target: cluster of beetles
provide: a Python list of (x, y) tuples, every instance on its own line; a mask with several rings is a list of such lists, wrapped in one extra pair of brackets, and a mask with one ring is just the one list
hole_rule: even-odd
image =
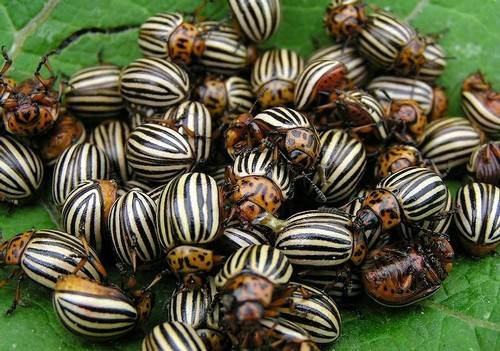
[[(153, 308), (153, 292), (162, 278), (177, 283), (166, 307), (165, 322), (146, 332), (141, 350), (316, 350), (341, 336), (341, 317), (337, 306), (346, 307), (364, 293), (383, 306), (404, 307), (433, 295), (451, 272), (455, 247), (472, 256), (493, 254), (500, 240), (500, 96), (479, 72), (463, 77), (462, 106), (465, 117), (446, 117), (447, 101), (444, 89), (435, 83), (445, 68), (447, 58), (435, 35), (424, 35), (389, 12), (357, 0), (332, 0), (326, 10), (323, 24), (333, 39), (330, 46), (317, 50), (306, 60), (291, 49), (262, 49), (261, 44), (276, 32), (281, 19), (280, 0), (228, 0), (231, 21), (208, 21), (197, 14), (159, 13), (147, 19), (139, 29), (138, 43), (143, 56), (123, 68), (104, 63), (78, 71), (65, 82), (52, 71), (48, 56), (43, 56), (32, 78), (17, 83), (7, 76), (12, 62), (5, 48), (0, 76), (0, 109), (4, 123), (0, 133), (0, 200), (14, 207), (40, 197), (43, 180), (49, 178), (52, 199), (60, 214), (60, 230), (30, 229), (0, 244), (0, 265), (18, 266), (0, 284), (17, 283), (14, 301), (7, 313), (11, 315), (22, 298), (20, 286), (24, 276), (51, 290), (54, 312), (66, 330), (92, 341), (108, 341), (140, 330)], [(468, 180), (453, 198), (443, 179), (450, 175)], [(139, 286), (136, 277), (146, 269), (158, 274), (147, 286)], [(109, 267), (117, 266), (122, 279), (114, 285), (106, 278)]]

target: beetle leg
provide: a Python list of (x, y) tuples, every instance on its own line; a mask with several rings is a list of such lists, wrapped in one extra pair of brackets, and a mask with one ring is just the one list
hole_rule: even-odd
[[(52, 54), (50, 53), (41, 57), (41, 59), (34, 74), (35, 77), (38, 81), (45, 89), (50, 90), (52, 87), (56, 78), (52, 69), (48, 61), (48, 56)], [(41, 76), (40, 70), (44, 65), (51, 75), (49, 78), (45, 79)]]
[(7, 315), (11, 315), (15, 310), (19, 304), (21, 300), (21, 283), (24, 277), (24, 273), (21, 273), (18, 278), (17, 283), (15, 295), (15, 297), (12, 303), (12, 304), (6, 312), (5, 314)]
[(4, 57), (4, 64), (1, 70), (0, 71), (0, 80), (12, 65), (12, 61), (8, 54), (5, 46), (2, 46), (1, 48), (3, 59)]
[(104, 277), (107, 277), (107, 272), (103, 265), (102, 264), (99, 259), (94, 259), (90, 254), (90, 247), (86, 238), (85, 235), (81, 234), (78, 237), (82, 243), (84, 250), (86, 256), (81, 257), (80, 261), (75, 268), (73, 272), (73, 274), (75, 274), (83, 268), (87, 262), (91, 262), (99, 273)]

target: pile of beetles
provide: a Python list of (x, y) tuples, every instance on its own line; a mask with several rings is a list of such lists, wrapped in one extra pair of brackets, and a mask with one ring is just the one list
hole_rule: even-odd
[[(29, 229), (0, 244), (0, 265), (19, 266), (7, 277), (18, 284), (10, 315), (21, 300), (20, 284), (24, 276), (51, 290), (54, 312), (67, 331), (96, 342), (116, 339), (139, 329), (153, 308), (153, 292), (162, 278), (177, 283), (166, 307), (165, 321), (145, 334), (141, 350), (316, 350), (341, 336), (341, 317), (337, 306), (346, 307), (364, 293), (383, 306), (404, 307), (433, 295), (451, 272), (455, 247), (475, 257), (494, 253), (500, 240), (500, 96), (479, 72), (466, 76), (462, 86), (462, 106), (465, 117), (444, 118), (448, 104), (444, 89), (434, 83), (446, 67), (446, 57), (436, 35), (424, 35), (389, 12), (356, 0), (331, 0), (323, 21), (334, 42), (305, 59), (292, 50), (258, 46), (277, 31), (281, 18), (280, 0), (228, 0), (232, 22), (203, 21), (198, 14), (160, 13), (149, 18), (140, 26), (138, 43), (143, 56), (123, 68), (104, 63), (78, 71), (65, 83), (54, 74), (47, 56), (42, 57), (33, 77), (18, 83), (8, 77), (11, 60), (4, 47), (0, 77), (0, 108), (4, 123), (0, 133), (0, 200), (16, 207), (40, 197), (43, 178), (51, 178), (52, 199), (61, 215), (60, 230)], [(450, 175), (468, 177), (453, 200), (443, 179)], [(114, 284), (107, 280), (107, 268), (117, 266), (122, 279)], [(135, 278), (147, 269), (157, 275), (144, 287)]]

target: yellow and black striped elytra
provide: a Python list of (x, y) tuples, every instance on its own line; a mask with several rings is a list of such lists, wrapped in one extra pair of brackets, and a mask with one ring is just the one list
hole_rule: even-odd
[(91, 133), (89, 137), (89, 142), (104, 151), (111, 163), (113, 173), (123, 182), (127, 182), (131, 176), (131, 170), (128, 166), (126, 158), (126, 145), (127, 139), (130, 133), (130, 128), (125, 122), (118, 120), (109, 120), (99, 124)]
[(167, 350), (184, 351), (207, 351), (207, 348), (193, 327), (183, 323), (177, 322), (166, 322), (156, 326), (147, 334), (142, 343), (142, 351), (163, 351)]
[(319, 289), (332, 298), (336, 303), (347, 303), (351, 300), (359, 296), (363, 293), (363, 289), (359, 272), (351, 263), (346, 263), (335, 267), (323, 268), (314, 267), (296, 271), (295, 279), (299, 281), (315, 287)]
[(403, 222), (398, 229), (401, 236), (406, 240), (415, 240), (416, 237), (427, 235), (432, 232), (436, 235), (447, 235), (451, 223), (453, 218), (453, 201), (450, 192), (448, 191), (445, 208), (437, 215), (429, 218), (429, 219), (409, 225)]
[(319, 104), (322, 96), (324, 97), (335, 91), (345, 89), (350, 86), (347, 76), (348, 72), (347, 67), (344, 63), (334, 59), (317, 59), (309, 62), (305, 67), (298, 77), (294, 93), (294, 104), (296, 109), (301, 110), (305, 110), (315, 102)]
[(280, 318), (287, 320), (296, 324), (301, 327), (309, 333), (313, 342), (320, 344), (331, 343), (339, 338), (341, 333), (341, 318), (340, 313), (334, 301), (330, 297), (320, 290), (304, 284), (291, 282), (290, 285), (297, 285), (298, 289), (293, 292), (291, 296), (291, 300), (294, 307), (293, 309), (283, 309), (280, 313)]
[(160, 259), (161, 251), (155, 227), (156, 223), (156, 204), (147, 194), (138, 189), (134, 189), (127, 192), (116, 200), (112, 206), (110, 211), (108, 224), (113, 251), (120, 262), (124, 263), (132, 267), (134, 271), (137, 265), (142, 264), (147, 265), (155, 263)]
[(357, 87), (362, 87), (365, 83), (368, 76), (368, 69), (366, 61), (358, 52), (354, 46), (342, 44), (334, 44), (327, 47), (317, 50), (309, 57), (308, 62), (312, 62), (318, 60), (336, 60), (341, 62), (347, 67), (347, 78)]
[(500, 185), (500, 141), (492, 141), (482, 145), (472, 153), (467, 164), (467, 171), (474, 181), (491, 184), (496, 186)]
[(131, 132), (127, 141), (127, 160), (130, 166), (138, 178), (151, 182), (158, 183), (164, 183), (178, 176), (188, 172), (195, 166), (196, 155), (186, 138), (178, 132), (168, 127), (152, 123), (145, 123), (135, 129)]
[(446, 55), (442, 47), (431, 38), (425, 38), (424, 36), (424, 41), (426, 41), (425, 46), (423, 53), (424, 62), (422, 64), (418, 72), (415, 76), (419, 79), (430, 83), (434, 83), (442, 74), (445, 69), (447, 64), (446, 59)]
[(433, 167), (440, 172), (446, 173), (454, 167), (458, 167), (466, 165), (471, 155), (476, 148), (479, 147), (484, 139), (484, 135), (466, 119), (458, 117), (437, 120), (429, 124), (421, 137), (418, 141), (418, 147), (424, 158), (428, 160)]
[(191, 245), (211, 243), (222, 233), (222, 222), (224, 218), (221, 193), (214, 179), (208, 175), (196, 172), (191, 172), (178, 177), (167, 184), (161, 193), (157, 211), (157, 223), (156, 227), (162, 247), (167, 250), (181, 244)]
[(234, 159), (233, 168), (234, 175), (238, 178), (253, 176), (265, 177), (269, 179), (280, 189), (282, 198), (285, 200), (292, 196), (292, 181), (289, 170), (283, 165), (273, 159), (273, 152), (267, 148), (261, 151), (254, 150), (241, 154)]
[(114, 117), (118, 117), (124, 113), (125, 105), (119, 89), (120, 73), (120, 68), (113, 65), (102, 65), (84, 68), (72, 75), (68, 82), (68, 85), (65, 91), (66, 97), (66, 107), (71, 113), (80, 118), (87, 119), (96, 119)]
[(132, 179), (128, 181), (119, 186), (117, 190), (117, 197), (124, 195), (128, 192), (133, 190), (137, 190), (145, 193), (149, 193), (150, 191), (154, 190), (152, 186), (148, 183), (147, 182), (134, 179)]
[(486, 133), (495, 138), (500, 137), (500, 93), (494, 91), (492, 87), (485, 79), (481, 72), (476, 72), (464, 79), (462, 86), (462, 108), (466, 116), (472, 123), (476, 124)]
[(163, 109), (174, 105), (181, 102), (187, 98), (190, 84), (188, 75), (181, 67), (176, 64), (160, 58), (150, 57), (148, 58), (141, 58), (131, 63), (122, 70), (120, 81), (120, 91), (122, 96), (128, 103), (132, 103), (144, 108)]
[(203, 162), (209, 159), (211, 150), (212, 138), (212, 119), (209, 111), (202, 103), (194, 101), (185, 101), (177, 106), (168, 109), (162, 117), (162, 122), (169, 124), (188, 140), (191, 148), (196, 156), (196, 162)]
[(454, 222), (457, 228), (457, 237), (467, 252), (475, 256), (483, 256), (495, 252), (496, 248), (500, 242), (500, 188), (491, 184), (479, 183), (474, 182), (463, 186), (458, 190), (456, 201), (456, 211), (454, 217)]
[(139, 32), (138, 44), (144, 56), (149, 57), (157, 57), (167, 59), (178, 63), (189, 64), (195, 58), (200, 56), (205, 47), (200, 28), (186, 20), (182, 14), (174, 12), (158, 13), (148, 18), (140, 27)]
[(81, 182), (70, 192), (63, 205), (61, 216), (61, 221), (66, 232), (75, 236), (84, 235), (90, 245), (99, 252), (102, 252), (104, 243), (108, 240), (108, 219), (111, 207), (117, 196), (117, 185), (114, 181), (100, 180), (90, 180)]
[(281, 20), (281, 9), (280, 0), (252, 0), (248, 1), (244, 0), (229, 0), (228, 4), (240, 31), (251, 41), (256, 43), (260, 43), (268, 39), (276, 32)]
[(211, 116), (216, 119), (223, 119), (222, 123), (228, 123), (242, 113), (251, 110), (253, 104), (256, 98), (249, 80), (238, 76), (233, 76), (226, 78), (222, 76), (212, 75), (208, 75), (197, 83), (194, 92), (196, 100), (204, 104), (209, 111)]
[(81, 144), (85, 142), (87, 138), (87, 133), (83, 124), (81, 121), (71, 115), (63, 114), (58, 118), (53, 127), (38, 140), (38, 144), (40, 156), (45, 162), (47, 166), (53, 166), (61, 154), (69, 147), (76, 144)]
[(241, 40), (240, 33), (234, 27), (216, 22), (204, 22), (199, 24), (202, 31), (204, 43), (204, 50), (195, 62), (201, 65), (203, 69), (210, 72), (229, 75), (234, 74), (249, 67), (255, 60), (257, 55), (255, 49), (252, 45), (248, 45)]
[(41, 159), (32, 149), (13, 137), (5, 135), (0, 137), (0, 202), (7, 202), (13, 204), (17, 204), (30, 201), (36, 193), (40, 187), (43, 180), (44, 172), (44, 168)]
[(279, 345), (284, 350), (316, 351), (320, 350), (307, 331), (299, 325), (286, 319), (278, 318), (262, 318), (259, 323), (261, 328), (259, 337), (255, 338), (254, 345), (257, 349), (264, 348), (269, 344), (274, 346)]
[(451, 245), (444, 237), (433, 236), (417, 245), (402, 241), (387, 245), (371, 250), (362, 268), (362, 281), (365, 293), (378, 303), (390, 307), (405, 307), (430, 296), (438, 290), (452, 269), (452, 260), (455, 254)]
[(18, 234), (12, 238), (0, 244), (0, 264), (20, 266), (24, 274), (25, 274), (34, 281), (53, 290), (59, 277), (71, 274), (77, 269), (83, 258), (87, 259), (81, 268), (76, 274), (81, 277), (84, 277), (98, 282), (102, 279), (105, 272), (99, 259), (95, 251), (91, 248), (87, 250), (82, 242), (76, 236), (56, 230), (34, 230)]
[(297, 79), (304, 67), (304, 59), (295, 52), (287, 49), (271, 49), (260, 55), (253, 67), (251, 77), (251, 84), (261, 106), (265, 108), (290, 104), (294, 101), (294, 91)]
[[(326, 202), (331, 203), (345, 202), (355, 190), (359, 183), (365, 171), (366, 165), (366, 153), (362, 143), (358, 140), (350, 136), (346, 131), (333, 129), (320, 134), (320, 152), (319, 165), (324, 173), (319, 175), (318, 170), (311, 181), (319, 188), (326, 198)], [(313, 193), (312, 186), (309, 186), (309, 192)], [(321, 200), (316, 197), (317, 202)]]
[(128, 296), (116, 286), (105, 286), (95, 281), (73, 275), (67, 275), (59, 278), (55, 286), (52, 298), (54, 310), (58, 318), (65, 328), (76, 335), (95, 341), (105, 341), (118, 338), (130, 332), (148, 318), (152, 305), (152, 294), (148, 291), (139, 291), (136, 296)]
[(352, 224), (349, 217), (341, 214), (331, 213), (327, 211), (317, 210), (310, 210), (297, 213), (288, 218), (285, 222), (285, 226), (277, 235), (275, 247), (281, 251), (295, 267), (330, 267), (339, 265), (350, 260), (353, 254), (353, 235), (350, 228)]
[(96, 146), (89, 143), (83, 143), (69, 147), (58, 159), (54, 167), (52, 181), (52, 198), (57, 206), (62, 206), (70, 192), (82, 181), (95, 179), (106, 180), (110, 178), (110, 163), (104, 151), (103, 151)]
[(427, 83), (417, 79), (392, 76), (378, 76), (371, 81), (367, 86), (367, 90), (371, 92), (379, 99), (386, 100), (388, 97), (392, 100), (415, 100), (420, 106), (425, 114), (428, 115), (433, 107), (434, 92), (432, 87)]

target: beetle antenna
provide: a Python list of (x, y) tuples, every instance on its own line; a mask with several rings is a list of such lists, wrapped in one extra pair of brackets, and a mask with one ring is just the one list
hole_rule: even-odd
[(349, 213), (339, 208), (330, 207), (322, 206), (324, 207), (319, 207), (318, 210), (324, 212), (350, 217), (352, 219), (354, 219), (356, 216)]
[(302, 177), (307, 181), (314, 191), (318, 197), (321, 203), (326, 203), (327, 201), (327, 199), (323, 192), (319, 189), (319, 188), (308, 176), (303, 170), (302, 172)]

